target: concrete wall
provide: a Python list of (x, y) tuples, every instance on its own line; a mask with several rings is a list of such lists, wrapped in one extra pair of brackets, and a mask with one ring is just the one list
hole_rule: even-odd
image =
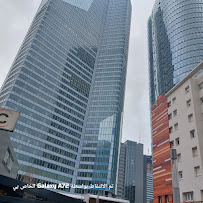
[[(202, 171), (203, 155), (203, 115), (202, 108), (203, 104), (200, 99), (202, 94), (203, 98), (203, 89), (200, 89), (198, 85), (203, 81), (203, 73), (197, 77), (190, 77), (177, 88), (168, 95), (168, 102), (171, 102), (171, 105), (168, 109), (168, 114), (173, 116), (169, 121), (169, 128), (172, 127), (173, 131), (170, 135), (170, 141), (174, 141), (174, 147), (177, 151), (177, 161), (178, 173), (180, 192), (180, 202), (185, 201), (185, 193), (189, 193), (193, 192), (194, 201), (198, 201), (203, 200), (201, 195), (203, 194), (203, 175)], [(195, 172), (195, 167), (200, 167), (200, 172), (196, 177)], [(197, 146), (197, 155), (193, 156), (193, 149)], [(195, 137), (193, 138), (190, 133), (193, 129), (195, 132)], [(190, 115), (194, 115), (191, 121), (189, 118)], [(175, 117), (174, 113), (177, 109), (177, 114)], [(179, 139), (179, 143), (178, 145), (177, 139)], [(182, 179), (180, 174), (182, 171)]]

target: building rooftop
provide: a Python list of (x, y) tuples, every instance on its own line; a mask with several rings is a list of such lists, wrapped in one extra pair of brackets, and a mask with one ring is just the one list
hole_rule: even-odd
[(189, 74), (178, 83), (168, 92), (167, 91), (166, 96), (169, 96), (171, 94), (179, 87), (186, 81), (190, 78), (194, 76), (195, 76), (196, 72), (197, 74), (202, 68), (203, 70), (203, 60), (199, 65), (194, 68)]

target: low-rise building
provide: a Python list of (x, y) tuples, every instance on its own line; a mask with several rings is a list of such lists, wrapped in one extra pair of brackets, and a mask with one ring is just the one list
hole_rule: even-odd
[(172, 203), (173, 201), (173, 197), (172, 174), (171, 165), (170, 148), (169, 133), (168, 110), (168, 106), (167, 97), (163, 95), (160, 95), (157, 99), (157, 100), (152, 106), (152, 130), (153, 152), (153, 185), (154, 203)]
[(198, 202), (203, 200), (203, 71), (202, 73), (203, 65), (203, 61), (188, 75), (165, 95), (160, 95), (152, 106), (152, 128), (153, 150), (153, 167), (154, 203), (159, 203), (164, 202), (168, 203), (185, 202), (193, 201)]
[(166, 94), (169, 106), (168, 109), (169, 126), (170, 132), (170, 138), (171, 148), (176, 149), (177, 157), (177, 166), (179, 183), (180, 195), (180, 202), (193, 201), (203, 201), (203, 73), (201, 73), (203, 66), (203, 62), (194, 69), (194, 70), (179, 83)]

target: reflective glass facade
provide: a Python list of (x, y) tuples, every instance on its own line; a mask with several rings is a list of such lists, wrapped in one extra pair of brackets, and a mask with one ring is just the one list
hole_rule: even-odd
[[(85, 0), (81, 1), (65, 0), (43, 0), (2, 87), (0, 95), (0, 106), (22, 112), (14, 133), (9, 133), (20, 165), (18, 178), (22, 180), (28, 176), (32, 176), (32, 181), (56, 183), (63, 182), (74, 184), (115, 184), (116, 178), (118, 151), (119, 140), (120, 140), (126, 73), (131, 12), (131, 5), (130, 0)], [(71, 188), (70, 193), (79, 193), (90, 192)], [(91, 193), (98, 193), (98, 190), (91, 190)]]
[(177, 83), (182, 79), (203, 60), (203, 4), (202, 0), (195, 0), (191, 1), (187, 0), (156, 0), (153, 10), (148, 22), (148, 32), (149, 54), (149, 64), (150, 86), (150, 100), (152, 105), (155, 102), (157, 97), (162, 94), (163, 95), (167, 92)]
[(124, 96), (128, 51), (130, 21), (131, 15), (131, 5), (129, 0), (112, 0), (108, 2), (108, 7), (105, 16), (105, 22), (102, 29), (103, 31), (102, 38), (100, 42), (100, 46), (94, 78), (94, 84), (91, 90), (92, 92), (88, 112), (84, 135), (84, 141), (77, 180), (77, 184), (88, 184), (92, 183), (97, 184), (105, 183), (110, 184), (114, 184), (114, 190), (115, 188), (118, 154), (118, 149), (120, 138)]
[(144, 155), (144, 202), (148, 203), (152, 203), (153, 201), (153, 171), (152, 156), (148, 155)]

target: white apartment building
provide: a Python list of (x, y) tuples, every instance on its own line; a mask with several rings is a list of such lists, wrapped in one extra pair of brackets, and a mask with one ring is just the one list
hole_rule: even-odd
[(177, 167), (179, 181), (180, 197), (180, 202), (195, 201), (199, 201), (203, 200), (203, 71), (201, 74), (200, 72), (203, 68), (203, 62), (194, 69), (194, 70), (172, 89), (167, 93), (169, 108), (168, 107), (170, 137), (171, 147), (176, 149), (177, 155)]

